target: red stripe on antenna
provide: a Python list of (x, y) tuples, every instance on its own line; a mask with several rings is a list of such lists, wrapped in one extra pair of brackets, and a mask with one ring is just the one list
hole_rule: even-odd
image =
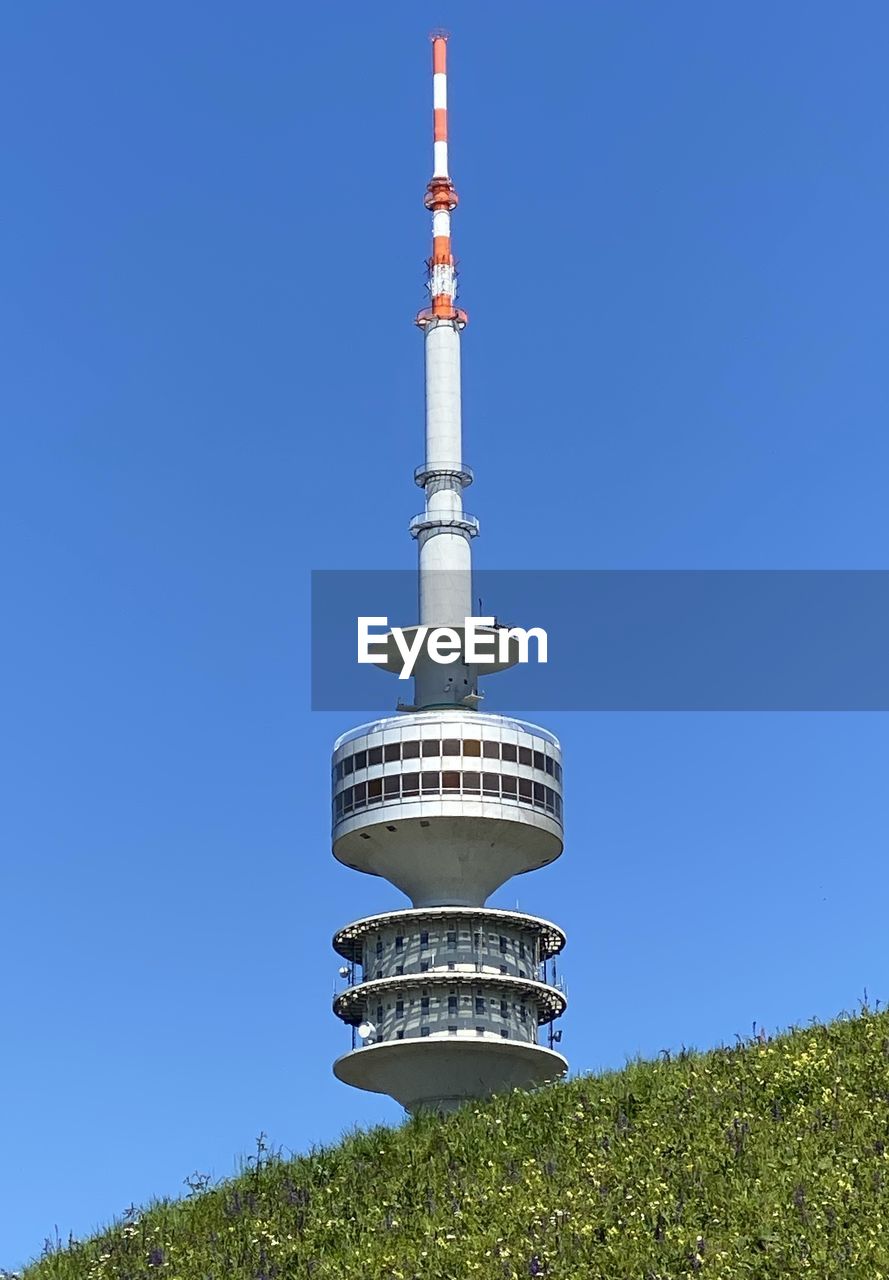
[[(454, 259), (449, 235), (433, 236), (432, 255), (428, 261), (429, 273), (428, 284), (431, 306), (417, 316), (417, 323), (424, 327), (432, 320), (445, 319), (455, 321), (461, 328), (466, 321), (466, 313), (456, 307), (452, 293), (441, 291), (441, 287), (454, 289)], [(445, 173), (436, 173), (428, 184), (424, 204), (433, 214), (437, 211), (454, 211), (459, 199), (445, 168)], [(433, 57), (433, 76), (446, 75), (447, 33), (436, 31), (431, 34)], [(433, 105), (433, 137), (436, 144), (447, 144), (448, 138), (447, 108)], [(436, 159), (446, 166), (447, 149)]]

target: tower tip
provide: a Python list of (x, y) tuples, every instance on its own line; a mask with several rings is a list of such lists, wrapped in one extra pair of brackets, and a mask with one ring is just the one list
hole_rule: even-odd
[(433, 60), (433, 73), (446, 73), (446, 68), (448, 35), (446, 32), (439, 30), (430, 34), (430, 38), (432, 46)]
[(447, 50), (448, 32), (437, 29), (429, 34), (432, 45), (433, 97), (433, 176), (427, 187), (424, 203), (433, 215), (433, 254), (428, 261), (429, 271), (428, 288), (432, 306), (420, 312), (416, 322), (423, 328), (432, 320), (449, 320), (461, 327), (466, 323), (466, 314), (455, 307), (456, 273), (450, 238), (450, 215), (458, 203), (458, 198), (449, 174), (448, 155), (447, 67)]

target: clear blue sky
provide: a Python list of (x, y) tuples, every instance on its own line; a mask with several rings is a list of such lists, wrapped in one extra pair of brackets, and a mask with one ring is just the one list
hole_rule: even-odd
[[(227, 1176), (261, 1130), (298, 1152), (355, 1124), (399, 1121), (394, 1103), (338, 1085), (329, 1066), (349, 1037), (328, 1009), (337, 963), (328, 939), (342, 922), (401, 901), (393, 888), (340, 867), (328, 852), (328, 749), (351, 716), (308, 712), (308, 572), (314, 567), (408, 567), (422, 437), (422, 349), (410, 319), (420, 305), (429, 227), (421, 199), (430, 168), (429, 27), (451, 28), (452, 167), (462, 201), (454, 227), (470, 324), (465, 340), (466, 455), (477, 471), (478, 564), (492, 568), (886, 568), (889, 395), (885, 346), (889, 305), (889, 12), (884, 4), (426, 4), (58, 4), (35, 0), (0, 12), (2, 156), (2, 653), (0, 1265), (20, 1265), (54, 1227), (81, 1235), (152, 1194), (178, 1194), (194, 1169)], [(887, 717), (876, 715), (574, 714), (543, 717), (565, 745), (568, 840), (563, 860), (497, 896), (563, 923), (571, 1005), (562, 1046), (578, 1072), (684, 1044), (703, 1046), (854, 1007), (863, 990), (886, 997)]]

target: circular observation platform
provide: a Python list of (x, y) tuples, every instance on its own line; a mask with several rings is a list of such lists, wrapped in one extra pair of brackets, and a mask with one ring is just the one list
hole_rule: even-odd
[(410, 908), (376, 914), (350, 923), (334, 934), (333, 949), (352, 966), (362, 965), (365, 976), (392, 976), (399, 966), (404, 973), (423, 973), (440, 965), (446, 968), (452, 966), (459, 972), (508, 973), (518, 977), (532, 977), (536, 968), (563, 951), (567, 936), (556, 924), (542, 918), (500, 908), (443, 906), (417, 909)]
[(514, 1089), (529, 1089), (561, 1078), (567, 1073), (568, 1063), (561, 1054), (540, 1045), (507, 1040), (488, 1034), (466, 1038), (445, 1033), (418, 1039), (377, 1043), (353, 1050), (334, 1061), (334, 1073), (341, 1082), (361, 1089), (391, 1096), (411, 1113), (427, 1110), (441, 1112), (455, 1110), (469, 1101)]
[[(334, 998), (333, 1011), (347, 1024), (356, 1026), (367, 1020), (373, 1022), (381, 1039), (404, 1039), (444, 1031), (451, 1025), (455, 1033), (467, 1029), (498, 1035), (505, 1029), (520, 1040), (532, 1039), (533, 1028), (561, 1017), (567, 1006), (566, 995), (558, 988), (534, 979), (522, 979), (500, 974), (465, 974), (443, 970), (431, 971), (368, 981), (349, 987)], [(413, 1000), (419, 989), (426, 991), (420, 998), (419, 1017), (411, 1019), (404, 1009), (399, 1010), (399, 993), (408, 992)], [(444, 998), (457, 1001), (453, 1013), (448, 1012), (452, 1007)], [(407, 1017), (406, 1025), (398, 1027), (398, 1021)], [(385, 1017), (394, 1010), (394, 1018)]]
[(523, 722), (477, 712), (434, 711), (390, 718), (356, 729), (336, 743), (333, 758), (333, 854), (344, 865), (390, 880), (418, 906), (442, 905), (479, 906), (508, 878), (552, 863), (563, 850), (561, 749), (553, 735)]

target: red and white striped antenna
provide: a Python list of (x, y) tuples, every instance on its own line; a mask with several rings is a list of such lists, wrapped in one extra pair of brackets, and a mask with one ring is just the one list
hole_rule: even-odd
[(448, 145), (447, 70), (447, 32), (437, 31), (431, 34), (433, 61), (433, 176), (428, 184), (424, 204), (432, 212), (433, 226), (432, 230), (433, 242), (432, 255), (428, 262), (428, 287), (431, 305), (417, 315), (417, 322), (422, 328), (432, 320), (453, 320), (461, 327), (467, 322), (466, 313), (456, 307), (456, 267), (451, 244), (450, 214), (458, 205), (458, 197), (449, 173)]

